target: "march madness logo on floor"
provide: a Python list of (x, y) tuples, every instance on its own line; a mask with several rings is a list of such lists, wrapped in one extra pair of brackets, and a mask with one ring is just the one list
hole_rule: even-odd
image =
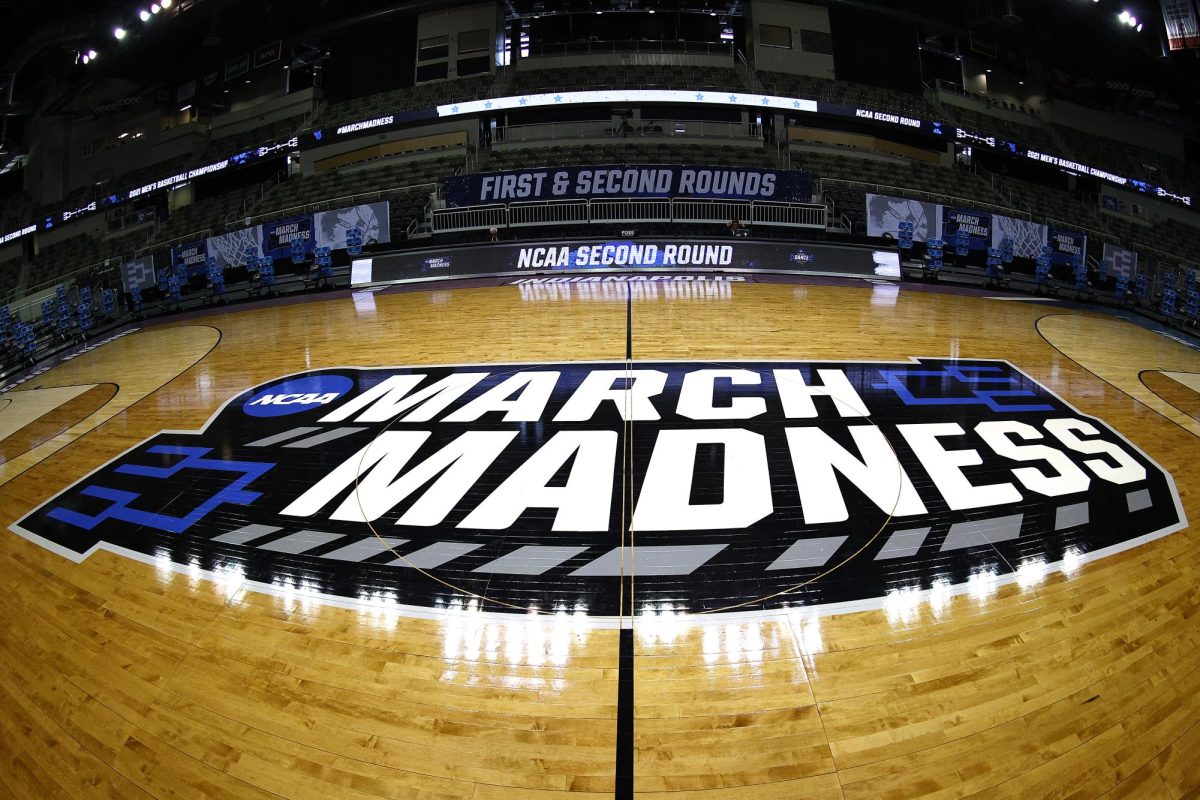
[(1172, 478), (1105, 423), (1080, 413), (1006, 362), (923, 359), (905, 363), (583, 363), (325, 370), (286, 377), (248, 390), (224, 405), (201, 432), (163, 431), (92, 473), (23, 518), (13, 530), (77, 561), (101, 547), (137, 558), (190, 566), (266, 588), (303, 583), (313, 594), (353, 599), (368, 595), (423, 609), (447, 608), (473, 593), (494, 611), (560, 610), (597, 616), (618, 615), (619, 577), (636, 569), (635, 610), (722, 611), (876, 603), (891, 592), (967, 585), (981, 575), (998, 582), (1032, 564), (1040, 570), (1101, 556), (1179, 529), (1186, 524)]

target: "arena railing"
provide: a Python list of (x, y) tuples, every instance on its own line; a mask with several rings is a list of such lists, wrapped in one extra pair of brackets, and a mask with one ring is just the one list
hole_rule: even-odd
[(649, 41), (626, 40), (622, 41), (585, 41), (562, 43), (549, 43), (530, 48), (528, 58), (551, 56), (619, 53), (692, 54), (733, 55), (733, 44), (729, 42), (704, 42), (677, 40), (655, 40)]
[(732, 220), (749, 220), (753, 214), (751, 201), (686, 199), (672, 199), (672, 222), (688, 223), (728, 222)]
[(590, 206), (591, 220), (595, 222), (627, 223), (638, 222), (671, 222), (671, 200), (667, 198), (653, 198), (649, 199), (623, 200), (619, 199), (607, 200), (592, 200)]
[(509, 204), (507, 227), (534, 226), (548, 224), (574, 224), (590, 222), (588, 200), (552, 200)]
[(902, 187), (871, 182), (842, 179), (820, 178), (818, 184), (820, 193), (824, 194), (826, 187), (842, 187), (853, 190), (866, 190), (914, 200), (972, 208), (1021, 219), (1032, 220), (1033, 216), (1029, 211), (992, 203), (985, 202), (970, 198), (942, 193), (934, 193)]
[(432, 211), (432, 232), (450, 233), (497, 228), (621, 222), (719, 223), (735, 220), (751, 224), (825, 230), (831, 213), (825, 204), (810, 204), (676, 198), (634, 198), (620, 199), (544, 201), (436, 209)]
[(329, 198), (320, 201), (275, 209), (238, 220), (228, 227), (237, 228), (255, 225), (273, 218), (279, 218), (308, 213), (312, 213), (348, 205), (358, 205), (369, 202), (383, 200), (403, 194), (411, 194), (421, 191), (428, 197), (438, 194), (440, 187), (437, 183), (421, 183)]
[(752, 205), (752, 215), (750, 219), (753, 224), (808, 228), (826, 228), (831, 215), (829, 206), (816, 206), (764, 201), (755, 201)]
[(619, 125), (614, 125), (611, 118), (602, 120), (542, 123), (525, 125), (511, 125), (497, 129), (492, 144), (506, 144), (552, 140), (598, 138), (680, 137), (761, 141), (762, 135), (760, 126), (754, 126), (739, 122), (719, 122), (698, 120), (652, 119), (640, 120), (624, 129)]
[[(80, 285), (91, 285), (96, 274), (115, 270), (126, 262), (154, 252), (159, 252), (181, 243), (207, 239), (211, 236), (273, 219), (386, 199), (396, 196), (421, 191), (433, 196), (440, 190), (437, 183), (421, 183), (331, 198), (312, 203), (279, 208), (237, 220), (226, 225), (208, 226), (166, 239), (150, 241), (143, 245), (96, 262), (76, 268), (30, 287), (12, 290), (0, 297), (0, 304), (9, 305), (12, 315), (26, 321), (40, 317), (40, 301), (53, 293), (61, 285), (69, 291)], [(119, 276), (109, 280), (115, 280), (119, 286)], [(411, 234), (412, 225), (405, 232)]]
[(1165, 259), (1184, 264), (1195, 263), (1197, 259), (1162, 250), (1145, 244), (1140, 240), (1127, 240), (1108, 232), (1074, 221), (1067, 221), (1048, 216), (1042, 217), (1028, 210), (984, 202), (975, 199), (953, 195), (927, 192), (895, 186), (853, 180), (821, 178), (818, 182), (819, 193), (824, 195), (827, 188), (844, 188), (854, 191), (871, 191), (909, 199), (972, 208), (1030, 221), (1037, 219), (1046, 224), (1087, 233), (1090, 241), (1108, 241), (1119, 246), (1141, 252), (1153, 252)]
[(433, 233), (459, 231), (484, 230), (491, 228), (508, 227), (508, 207), (502, 204), (435, 209), (432, 213), (432, 229)]

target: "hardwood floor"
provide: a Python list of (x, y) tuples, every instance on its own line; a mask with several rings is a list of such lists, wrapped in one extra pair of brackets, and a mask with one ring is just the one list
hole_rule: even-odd
[[(619, 730), (619, 630), (570, 615), (475, 614), (461, 605), (420, 619), (386, 602), (329, 603), (305, 587), (303, 574), (271, 594), (250, 590), (240, 576), (100, 550), (77, 563), (6, 530), (0, 543), (0, 756), (0, 795), (18, 797), (553, 798), (614, 796)], [(690, 615), (642, 607), (634, 577), (632, 739), (635, 792), (647, 798), (1188, 797), (1200, 794), (1200, 555), (1191, 527), (1103, 558), (1064, 562), (1063, 571), (1026, 564), (1011, 583), (982, 577), (963, 592), (893, 592), (875, 609), (833, 615), (800, 607), (741, 617)], [(92, 414), (0, 465), (0, 527), (5, 528), (83, 476), (161, 430), (197, 430), (229, 399), (283, 375), (328, 367), (624, 361), (628, 343), (635, 361), (906, 361), (911, 358), (1005, 359), (1082, 412), (1105, 421), (1172, 474), (1188, 518), (1200, 518), (1200, 428), (1189, 412), (1142, 383), (1143, 370), (1200, 373), (1200, 351), (1104, 315), (1033, 304), (874, 286), (734, 284), (715, 289), (642, 286), (627, 307), (623, 286), (579, 285), (406, 291), (226, 310), (201, 319), (155, 324), (40, 375), (31, 390), (112, 382), (119, 391)]]

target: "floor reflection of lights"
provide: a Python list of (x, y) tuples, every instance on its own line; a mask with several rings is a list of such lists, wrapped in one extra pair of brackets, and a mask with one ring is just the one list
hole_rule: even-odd
[(1018, 584), (1023, 591), (1033, 591), (1044, 583), (1049, 572), (1049, 567), (1044, 558), (1034, 558), (1020, 563), (1016, 572)]
[(275, 576), (272, 582), (277, 603), (282, 609), (284, 613), (299, 613), (306, 616), (311, 615), (322, 603), (322, 591), (321, 586), (317, 581), (307, 577), (296, 577), (288, 576)]
[(650, 280), (640, 281), (595, 279), (591, 281), (569, 283), (567, 278), (557, 283), (531, 283), (521, 284), (517, 287), (523, 302), (603, 302), (624, 303), (631, 299), (635, 301), (703, 301), (732, 299), (732, 283), (725, 280), (707, 280), (698, 275), (695, 280)]
[(447, 664), (439, 679), (443, 682), (472, 686), (497, 683), (509, 689), (562, 692), (566, 686), (566, 671), (574, 651), (585, 646), (592, 629), (587, 623), (586, 608), (580, 605), (570, 608), (560, 606), (550, 614), (534, 614), (506, 619), (480, 613), (479, 600), (473, 598), (465, 602), (455, 599), (446, 606), (441, 626), (443, 639), (442, 657)]

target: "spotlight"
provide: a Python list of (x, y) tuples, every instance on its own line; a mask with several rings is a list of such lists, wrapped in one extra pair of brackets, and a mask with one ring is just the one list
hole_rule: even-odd
[(96, 60), (98, 53), (93, 49), (88, 49), (86, 56), (91, 60)]
[(88, 64), (90, 60), (89, 56), (86, 54), (81, 55), (81, 60), (84, 65)]
[(127, 31), (123, 28), (118, 26), (119, 27), (114, 28), (113, 33), (114, 37), (119, 41), (124, 39), (127, 35)]
[(1136, 27), (1136, 31), (1141, 32), (1143, 29), (1144, 25), (1140, 22)]
[(171, 8), (174, 0), (160, 0), (160, 4), (162, 9), (166, 10)]
[(1129, 20), (1131, 16), (1129, 11), (1125, 10), (1120, 13), (1118, 18), (1120, 22), (1128, 24)]
[(151, 19), (151, 15), (149, 11), (145, 9), (141, 9), (138, 14), (140, 21), (147, 22)]
[(152, 5), (150, 8), (151, 14), (157, 15), (161, 10), (161, 8), (157, 3)]

